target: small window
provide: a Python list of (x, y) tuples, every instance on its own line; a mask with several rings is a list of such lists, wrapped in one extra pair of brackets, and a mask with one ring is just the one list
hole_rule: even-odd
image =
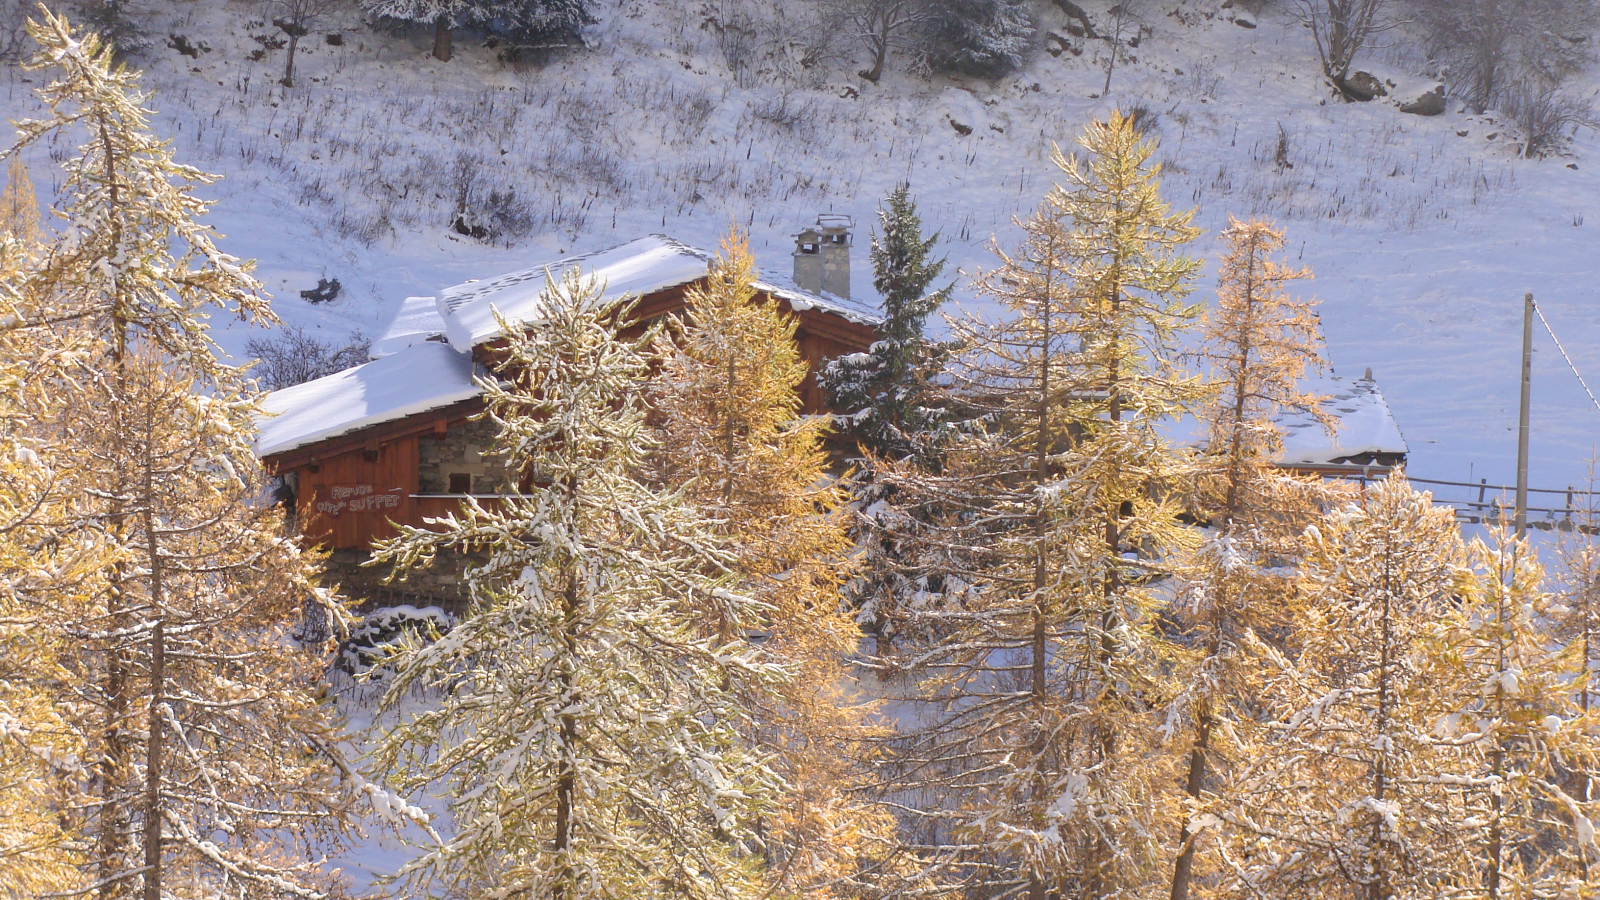
[(472, 492), (471, 475), (467, 473), (451, 473), (449, 476), (449, 488), (448, 492), (451, 494), (469, 494)]

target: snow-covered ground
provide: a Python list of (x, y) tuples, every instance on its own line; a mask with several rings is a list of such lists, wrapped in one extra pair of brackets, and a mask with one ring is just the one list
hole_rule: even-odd
[[(900, 178), (910, 179), (925, 219), (963, 273), (990, 265), (989, 240), (1008, 244), (1050, 183), (1050, 143), (1069, 144), (1086, 119), (1118, 105), (1152, 112), (1174, 204), (1198, 206), (1205, 254), (1230, 214), (1275, 216), (1289, 231), (1294, 260), (1313, 267), (1333, 364), (1347, 377), (1371, 367), (1411, 446), (1414, 475), (1507, 482), (1513, 475), (1521, 295), (1531, 289), (1582, 370), (1600, 380), (1600, 311), (1590, 295), (1600, 192), (1600, 140), (1581, 131), (1567, 158), (1518, 160), (1513, 128), (1457, 111), (1431, 119), (1403, 114), (1391, 105), (1338, 103), (1319, 82), (1309, 36), (1269, 6), (1252, 29), (1238, 26), (1210, 0), (1172, 0), (1150, 5), (1148, 33), (1117, 70), (1110, 95), (1101, 98), (1103, 44), (1090, 40), (1081, 56), (1038, 52), (1024, 71), (995, 83), (915, 80), (897, 72), (875, 87), (854, 76), (852, 60), (804, 71), (774, 50), (762, 65), (789, 71), (731, 75), (699, 4), (598, 2), (592, 49), (537, 68), (511, 69), (468, 40), (449, 64), (427, 58), (425, 38), (394, 39), (349, 20), (330, 25), (346, 38), (340, 47), (314, 36), (302, 44), (297, 88), (276, 87), (283, 50), (248, 59), (265, 27), (246, 3), (151, 0), (145, 19), (155, 45), (143, 58), (160, 128), (174, 136), (183, 159), (223, 175), (214, 221), (232, 252), (254, 258), (283, 318), (340, 339), (353, 328), (374, 334), (407, 296), (659, 232), (707, 247), (732, 223), (749, 229), (758, 258), (773, 274), (787, 275), (793, 232), (827, 210), (856, 217), (855, 295), (871, 297), (865, 234), (878, 200)], [(1581, 481), (1600, 434), (1600, 415), (1542, 333), (1534, 369), (1533, 483), (1547, 487)], [(485, 245), (448, 228), (461, 188), (478, 197), (514, 189), (527, 237)], [(1421, 67), (1393, 34), (1370, 61), (1403, 78)], [(346, 289), (336, 302), (313, 306), (297, 297), (320, 277), (337, 277)], [(7, 108), (12, 116), (29, 112), (28, 85), (11, 69)], [(174, 33), (211, 48), (193, 60), (164, 43)], [(1060, 11), (1040, 3), (1043, 29), (1065, 34)], [(964, 277), (956, 280), (962, 307), (983, 309)], [(228, 330), (222, 342), (239, 354), (250, 334)], [(34, 171), (46, 193), (52, 176), (38, 159)], [(1291, 169), (1278, 161), (1280, 129)]]

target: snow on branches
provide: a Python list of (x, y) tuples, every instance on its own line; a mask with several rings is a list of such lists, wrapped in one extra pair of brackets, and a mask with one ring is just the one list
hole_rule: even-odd
[[(416, 889), (569, 900), (613, 896), (754, 897), (762, 891), (757, 820), (773, 814), (781, 782), (744, 735), (752, 720), (739, 698), (785, 680), (786, 671), (744, 636), (759, 626), (768, 607), (734, 590), (735, 549), (677, 493), (651, 488), (637, 478), (650, 446), (642, 388), (654, 329), (631, 341), (617, 336), (630, 314), (629, 302), (603, 299), (603, 287), (573, 273), (547, 288), (539, 323), (500, 323), (507, 340), (499, 378), (485, 380), (489, 416), (501, 432), (497, 451), (522, 479), (524, 493), (434, 523), (437, 530), (409, 529), (379, 552), (379, 559), (410, 566), (447, 547), (472, 547), (487, 558), (468, 572), (473, 605), (451, 633), (434, 643), (402, 652), (384, 702), (401, 720), (382, 740), (373, 769), (406, 792), (439, 780), (448, 790), (455, 832), (406, 867), (402, 873)], [(449, 685), (433, 706), (417, 712), (397, 709), (414, 687)]]

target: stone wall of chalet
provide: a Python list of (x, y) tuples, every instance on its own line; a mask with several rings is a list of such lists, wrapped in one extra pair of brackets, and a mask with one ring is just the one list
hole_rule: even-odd
[(347, 549), (333, 551), (324, 564), (323, 585), (338, 585), (341, 594), (362, 612), (381, 607), (409, 604), (420, 607), (437, 606), (457, 616), (464, 611), (468, 597), (462, 572), (470, 564), (481, 564), (482, 560), (451, 554), (440, 554), (431, 566), (390, 583), (383, 581), (389, 570), (387, 566), (365, 566), (371, 554), (364, 550)]
[(458, 493), (451, 490), (451, 475), (470, 475), (471, 494), (493, 494), (514, 492), (515, 487), (501, 459), (487, 455), (496, 437), (496, 426), (490, 420), (478, 420), (455, 425), (444, 435), (423, 435), (418, 438), (419, 470), (419, 495)]

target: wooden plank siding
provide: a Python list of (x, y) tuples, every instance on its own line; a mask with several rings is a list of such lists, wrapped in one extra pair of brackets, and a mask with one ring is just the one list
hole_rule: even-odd
[[(373, 542), (396, 535), (394, 524), (424, 526), (423, 518), (441, 516), (460, 508), (460, 496), (420, 495), (418, 436), (445, 433), (483, 411), (481, 400), (470, 400), (287, 451), (262, 460), (269, 472), (275, 475), (294, 473), (297, 479), (295, 514), (301, 531), (310, 543), (336, 550), (368, 548)], [(836, 314), (815, 309), (795, 311), (787, 300), (771, 297), (783, 311), (797, 316), (796, 342), (811, 372), (799, 391), (804, 414), (828, 412), (821, 389), (816, 385), (816, 374), (824, 362), (841, 355), (865, 350), (877, 338), (873, 326), (851, 321)], [(400, 490), (404, 495), (394, 509), (326, 514), (317, 505), (332, 501), (333, 486), (370, 485), (377, 491)], [(641, 324), (684, 310), (687, 284), (645, 296), (633, 310)], [(503, 342), (491, 341), (473, 349), (473, 359), (491, 368), (503, 359)], [(637, 336), (645, 326), (638, 323), (623, 334)]]
[[(312, 543), (335, 548), (365, 547), (374, 541), (394, 536), (396, 532), (389, 521), (421, 525), (412, 496), (418, 490), (418, 457), (416, 436), (396, 438), (380, 445), (374, 450), (359, 449), (343, 452), (297, 469), (299, 482), (296, 494), (296, 514), (302, 533)], [(333, 486), (370, 485), (378, 492), (399, 491), (402, 497), (397, 508), (355, 512), (348, 510), (332, 516), (319, 512), (318, 504), (333, 502)]]

